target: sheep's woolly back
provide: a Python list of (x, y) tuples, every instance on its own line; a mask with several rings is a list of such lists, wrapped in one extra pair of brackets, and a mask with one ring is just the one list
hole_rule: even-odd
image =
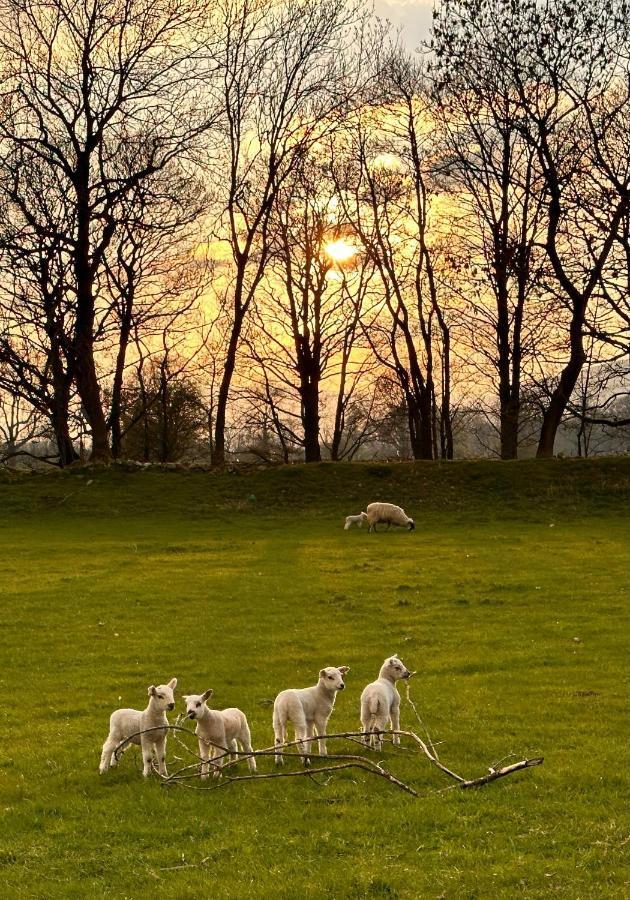
[(369, 524), (385, 523), (405, 527), (414, 521), (407, 516), (402, 508), (393, 504), (381, 502), (370, 503), (367, 507), (367, 519)]

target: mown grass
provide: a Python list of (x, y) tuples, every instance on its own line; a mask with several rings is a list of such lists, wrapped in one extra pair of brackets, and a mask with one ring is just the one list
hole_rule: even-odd
[[(2, 816), (0, 882), (2, 897), (345, 898), (607, 897), (630, 896), (628, 785), (628, 597), (630, 460), (566, 461), (509, 464), (485, 463), (292, 467), (250, 474), (82, 472), (4, 479), (0, 487), (2, 626), (0, 630), (0, 808)], [(216, 705), (239, 705), (248, 713), (256, 747), (272, 743), (270, 702), (279, 688), (312, 684), (322, 664), (352, 666), (330, 725), (337, 731), (358, 727), (358, 695), (392, 651), (418, 672), (411, 692), (445, 762), (470, 777), (507, 754), (545, 756), (545, 765), (475, 792), (439, 791), (449, 784), (419, 756), (390, 748), (382, 755), (392, 770), (422, 794), (417, 801), (360, 772), (339, 774), (324, 784), (301, 778), (231, 785), (211, 793), (162, 788), (156, 779), (142, 782), (137, 751), (127, 753), (119, 769), (99, 779), (97, 765), (110, 711), (118, 705), (142, 706), (148, 684), (178, 676), (178, 695), (214, 687)], [(416, 533), (342, 531), (340, 519), (374, 499), (399, 501), (417, 519)], [(414, 726), (413, 713), (403, 702), (402, 726)], [(170, 765), (183, 751), (170, 741)]]

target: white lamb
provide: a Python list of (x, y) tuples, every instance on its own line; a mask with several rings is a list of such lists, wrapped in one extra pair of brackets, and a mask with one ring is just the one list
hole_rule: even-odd
[(362, 511), (359, 515), (350, 515), (346, 517), (344, 526), (344, 530), (348, 530), (355, 524), (360, 528), (362, 527), (363, 523), (367, 520), (367, 516), (366, 512)]
[(415, 525), (414, 520), (407, 516), (401, 507), (389, 503), (379, 502), (368, 504), (367, 509), (366, 517), (368, 524), (368, 533), (373, 531), (376, 532), (376, 525), (379, 523), (387, 524), (388, 528), (392, 525), (404, 527), (411, 531), (415, 529)]
[[(382, 732), (386, 727), (389, 720), (391, 730), (396, 731), (400, 730), (400, 697), (395, 683), (401, 679), (408, 679), (412, 674), (395, 654), (385, 660), (380, 670), (378, 679), (365, 687), (361, 696), (361, 720), (362, 730), (365, 734), (364, 744), (376, 747), (379, 751), (382, 747)], [(393, 744), (399, 744), (401, 738), (397, 735), (393, 735)]]
[[(253, 753), (249, 726), (245, 715), (239, 708), (229, 708), (222, 710), (211, 710), (205, 702), (213, 695), (213, 689), (208, 689), (201, 695), (184, 695), (187, 717), (197, 722), (195, 733), (199, 742), (199, 754), (203, 761), (201, 767), (201, 779), (208, 779), (209, 761), (217, 757), (216, 763), (213, 764), (215, 777), (220, 777), (221, 768), (228, 757), (229, 750), (238, 755), (239, 749), (247, 753)], [(256, 760), (251, 755), (247, 760), (250, 771), (256, 772)]]
[[(276, 747), (286, 742), (287, 723), (291, 722), (295, 729), (295, 739), (300, 741), (299, 747), (304, 756), (304, 764), (308, 765), (312, 739), (315, 732), (320, 736), (326, 733), (327, 724), (333, 709), (337, 693), (345, 688), (344, 676), (349, 670), (349, 666), (339, 666), (320, 669), (318, 683), (314, 686), (302, 689), (288, 689), (279, 693), (275, 699), (273, 713), (273, 724)], [(326, 741), (319, 739), (319, 755), (326, 755)], [(276, 752), (275, 761), (277, 765), (284, 764), (281, 752)]]
[(143, 711), (132, 709), (119, 709), (113, 712), (110, 718), (110, 729), (109, 734), (103, 746), (99, 769), (100, 774), (107, 772), (110, 766), (114, 767), (118, 764), (115, 751), (121, 742), (126, 741), (125, 745), (118, 750), (118, 755), (132, 744), (141, 745), (143, 761), (143, 776), (147, 777), (151, 771), (154, 753), (157, 758), (159, 774), (166, 777), (165, 754), (167, 731), (168, 722), (165, 711), (174, 709), (174, 690), (177, 684), (177, 678), (172, 678), (166, 685), (150, 686), (148, 690), (149, 700), (148, 705)]

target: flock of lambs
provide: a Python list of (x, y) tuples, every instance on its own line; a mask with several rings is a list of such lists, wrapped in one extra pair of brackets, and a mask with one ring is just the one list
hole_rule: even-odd
[[(287, 726), (290, 722), (295, 730), (295, 737), (305, 765), (309, 764), (309, 755), (313, 738), (317, 735), (320, 755), (326, 756), (326, 728), (334, 706), (337, 693), (345, 688), (344, 676), (349, 670), (349, 666), (329, 667), (320, 670), (317, 684), (308, 688), (283, 690), (276, 697), (273, 710), (276, 764), (283, 764), (281, 749), (286, 744)], [(110, 767), (117, 765), (118, 755), (133, 743), (142, 746), (143, 776), (149, 776), (155, 758), (160, 775), (167, 776), (165, 757), (168, 723), (166, 711), (174, 709), (177, 678), (172, 678), (167, 684), (148, 687), (149, 701), (145, 710), (118, 709), (110, 716), (110, 730), (102, 749), (99, 773), (104, 774)], [(245, 713), (236, 708), (213, 710), (206, 703), (214, 691), (208, 689), (202, 694), (183, 695), (187, 717), (195, 721), (201, 761), (201, 778), (206, 779), (211, 765), (217, 778), (228, 753), (252, 754), (251, 734)], [(366, 686), (361, 695), (361, 721), (365, 744), (381, 749), (383, 732), (388, 724), (394, 733), (400, 730), (399, 714), (400, 698), (396, 685), (397, 680), (409, 678), (412, 674), (395, 654), (384, 661), (377, 679)], [(247, 760), (250, 771), (256, 772), (256, 757), (249, 755)], [(393, 743), (400, 743), (399, 735), (393, 734)]]
[[(119, 755), (132, 744), (141, 745), (144, 777), (150, 775), (155, 757), (160, 775), (167, 776), (165, 753), (168, 725), (166, 711), (175, 708), (174, 693), (178, 679), (172, 678), (167, 684), (148, 687), (149, 701), (145, 710), (121, 709), (112, 712), (108, 737), (103, 745), (99, 773), (103, 774), (117, 764)], [(283, 690), (275, 699), (273, 713), (276, 764), (284, 763), (280, 747), (285, 746), (288, 722), (293, 725), (300, 752), (307, 765), (313, 737), (317, 735), (320, 755), (326, 755), (326, 727), (334, 706), (337, 692), (345, 688), (344, 677), (349, 670), (349, 666), (329, 667), (320, 670), (317, 684), (309, 688)], [(213, 710), (206, 703), (214, 691), (209, 689), (200, 695), (192, 694), (183, 696), (186, 706), (186, 717), (196, 721), (202, 779), (208, 778), (210, 764), (218, 777), (229, 752), (252, 754), (251, 734), (245, 713), (236, 708)], [(393, 732), (400, 731), (399, 715), (400, 697), (396, 685), (397, 680), (409, 678), (412, 674), (395, 654), (384, 661), (377, 680), (367, 685), (361, 694), (361, 721), (365, 744), (381, 749), (382, 735), (388, 724)], [(416, 524), (399, 506), (381, 502), (368, 504), (366, 512), (346, 517), (344, 529), (368, 522), (368, 532), (375, 531), (378, 523), (414, 529)], [(256, 772), (256, 757), (249, 755), (247, 760), (250, 771)], [(400, 737), (394, 733), (393, 743), (399, 743)]]

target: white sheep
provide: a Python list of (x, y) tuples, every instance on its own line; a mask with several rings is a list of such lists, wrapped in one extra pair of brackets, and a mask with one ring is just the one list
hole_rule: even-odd
[(407, 516), (401, 507), (388, 503), (376, 502), (368, 504), (367, 509), (366, 517), (368, 524), (368, 533), (373, 531), (376, 532), (376, 525), (379, 523), (384, 523), (388, 526), (393, 525), (405, 527), (409, 530), (415, 530), (415, 525), (414, 520)]
[[(117, 763), (115, 750), (122, 741), (127, 741), (126, 745), (117, 750), (119, 754), (128, 748), (132, 743), (141, 746), (143, 761), (143, 776), (147, 777), (151, 771), (154, 753), (157, 758), (159, 774), (166, 776), (165, 753), (167, 729), (162, 726), (169, 726), (165, 711), (174, 709), (174, 690), (177, 684), (177, 678), (172, 678), (167, 684), (155, 686), (151, 685), (148, 689), (149, 701), (145, 710), (119, 709), (113, 712), (110, 718), (110, 727), (109, 734), (103, 746), (99, 769), (100, 774), (106, 773), (110, 766), (115, 767)], [(138, 733), (153, 729), (145, 733)]]
[[(286, 742), (287, 723), (291, 722), (295, 729), (295, 739), (300, 741), (299, 747), (304, 756), (304, 764), (308, 766), (311, 743), (315, 731), (319, 736), (326, 733), (327, 724), (333, 709), (337, 693), (345, 688), (344, 676), (349, 670), (349, 666), (339, 666), (320, 669), (318, 683), (314, 686), (302, 689), (287, 689), (279, 693), (275, 699), (273, 713), (273, 724), (276, 748)], [(319, 755), (327, 755), (326, 742), (319, 739)], [(284, 762), (281, 752), (276, 752), (275, 761), (278, 766)]]
[(350, 515), (346, 517), (344, 526), (344, 530), (349, 530), (355, 523), (360, 529), (367, 518), (367, 513), (363, 511), (357, 515)]
[[(214, 777), (220, 777), (221, 768), (228, 757), (228, 752), (232, 751), (235, 759), (239, 750), (252, 754), (251, 734), (245, 714), (239, 708), (229, 708), (222, 710), (214, 710), (209, 708), (205, 702), (214, 694), (211, 688), (200, 695), (184, 695), (187, 717), (197, 722), (195, 733), (199, 743), (199, 754), (203, 761), (201, 765), (201, 779), (208, 779), (209, 761), (217, 757), (214, 767)], [(255, 772), (257, 768), (255, 758), (250, 756), (247, 760), (250, 771)]]
[[(385, 660), (380, 670), (378, 679), (365, 687), (361, 695), (361, 720), (362, 730), (365, 734), (363, 740), (366, 745), (375, 746), (379, 751), (382, 747), (382, 732), (389, 721), (391, 730), (396, 731), (400, 730), (400, 696), (396, 687), (396, 682), (401, 679), (408, 679), (412, 674), (395, 654)], [(393, 744), (399, 744), (401, 738), (397, 735), (393, 735)]]

